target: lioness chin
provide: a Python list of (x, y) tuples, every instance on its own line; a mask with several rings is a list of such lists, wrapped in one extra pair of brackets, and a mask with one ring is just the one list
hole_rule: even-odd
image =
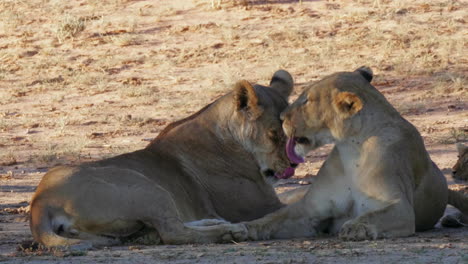
[(237, 225), (246, 227), (248, 231), (236, 233), (236, 240), (253, 239), (287, 238), (313, 236), (320, 232), (336, 233), (344, 240), (360, 240), (393, 237), (409, 236), (415, 232), (432, 228), (442, 216), (448, 202), (468, 214), (468, 199), (461, 194), (447, 189), (447, 183), (442, 173), (430, 159), (419, 132), (393, 108), (381, 93), (370, 84), (373, 76), (371, 69), (363, 67), (353, 72), (342, 72), (334, 74), (310, 85), (282, 114), (283, 128), (288, 137), (288, 153), (290, 160), (300, 162), (309, 151), (328, 143), (335, 143), (334, 147), (302, 199), (262, 218)]
[[(293, 88), (293, 78), (285, 71), (279, 71), (274, 74), (269, 87), (257, 85), (253, 86), (248, 81), (240, 81), (232, 91), (191, 116), (171, 124), (162, 131), (156, 139), (144, 149), (114, 157), (73, 167), (59, 167), (52, 169), (43, 177), (32, 200), (30, 226), (34, 239), (45, 246), (72, 246), (80, 248), (118, 244), (129, 240), (145, 243), (156, 243), (161, 242), (169, 244), (194, 243), (205, 243), (231, 241), (231, 234), (244, 230), (224, 224), (225, 220), (233, 222), (253, 220), (282, 207), (271, 185), (267, 183), (267, 178), (286, 178), (292, 176), (293, 172), (284, 149), (286, 138), (281, 128), (280, 113), (288, 106), (287, 99)], [(196, 221), (207, 218), (211, 220)]]

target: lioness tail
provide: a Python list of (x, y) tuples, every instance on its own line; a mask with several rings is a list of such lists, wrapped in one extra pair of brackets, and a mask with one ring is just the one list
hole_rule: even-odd
[(40, 243), (48, 247), (63, 246), (68, 246), (76, 244), (82, 240), (76, 239), (72, 239), (60, 236), (55, 232), (49, 210), (49, 208), (40, 201), (34, 201), (31, 207), (31, 211), (30, 228), (35, 241)]

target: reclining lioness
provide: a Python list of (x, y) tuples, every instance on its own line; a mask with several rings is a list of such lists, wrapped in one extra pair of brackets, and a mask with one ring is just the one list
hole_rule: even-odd
[(468, 199), (457, 192), (447, 190), (447, 182), (441, 172), (431, 160), (426, 150), (422, 139), (416, 128), (402, 117), (391, 105), (379, 91), (370, 84), (373, 74), (369, 68), (361, 68), (353, 72), (342, 72), (334, 74), (310, 85), (282, 115), (284, 131), (290, 139), (287, 144), (287, 152), (292, 162), (300, 162), (309, 151), (328, 143), (334, 143), (335, 146), (319, 171), (315, 180), (302, 199), (260, 219), (235, 225), (240, 229), (245, 226), (246, 232), (235, 233), (236, 239), (253, 239), (286, 238), (312, 236), (320, 232), (338, 233), (341, 238), (347, 240), (358, 240), (407, 236), (415, 232), (432, 228), (442, 216), (448, 202), (468, 214)]
[(279, 71), (274, 74), (269, 87), (257, 85), (253, 86), (248, 81), (240, 81), (232, 91), (189, 117), (171, 124), (162, 131), (157, 138), (144, 149), (115, 157), (74, 167), (59, 167), (52, 169), (43, 177), (32, 200), (30, 226), (34, 239), (46, 246), (94, 246), (113, 245), (130, 238), (143, 243), (156, 243), (160, 241), (170, 244), (220, 242), (233, 239), (229, 236), (220, 237), (223, 233), (238, 232), (237, 228), (222, 224), (225, 220), (233, 222), (253, 220), (282, 207), (271, 185), (267, 183), (267, 178), (286, 178), (292, 176), (294, 171), (290, 164), (285, 151), (286, 138), (281, 128), (280, 113), (288, 106), (287, 99), (293, 88), (293, 78), (285, 71)]

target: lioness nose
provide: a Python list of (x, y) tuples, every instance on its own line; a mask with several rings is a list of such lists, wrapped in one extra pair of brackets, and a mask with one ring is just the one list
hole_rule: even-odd
[(275, 171), (274, 171), (271, 169), (267, 169), (263, 171), (264, 176), (267, 177), (271, 177), (275, 175)]

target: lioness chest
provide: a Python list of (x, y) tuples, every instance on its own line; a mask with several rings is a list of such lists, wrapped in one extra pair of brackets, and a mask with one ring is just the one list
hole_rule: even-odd
[(338, 157), (342, 164), (343, 168), (343, 175), (341, 175), (341, 182), (342, 190), (334, 190), (339, 192), (343, 192), (342, 199), (339, 199), (340, 203), (336, 206), (338, 210), (343, 210), (340, 213), (344, 216), (343, 218), (347, 220), (370, 211), (384, 203), (375, 198), (378, 194), (373, 193), (374, 188), (371, 187), (380, 179), (369, 179), (368, 176), (373, 168), (366, 166), (365, 157), (363, 157), (362, 149), (354, 142), (351, 144), (341, 144), (338, 148)]

